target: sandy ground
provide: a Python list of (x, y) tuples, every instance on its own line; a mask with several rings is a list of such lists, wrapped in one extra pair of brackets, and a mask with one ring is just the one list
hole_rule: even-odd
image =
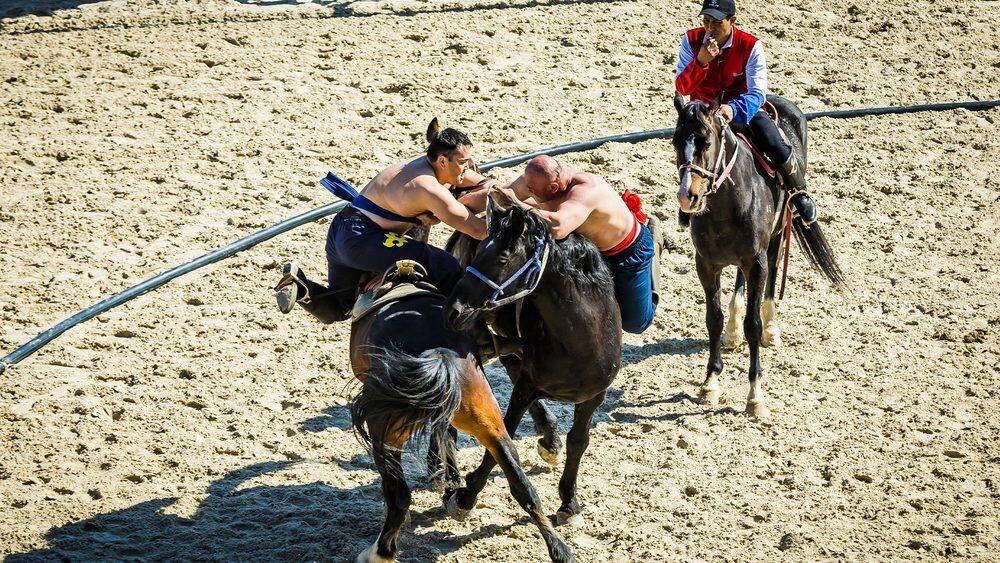
[[(481, 161), (574, 140), (673, 125), (672, 76), (679, 34), (698, 20), (693, 2), (246, 2), (22, 2), (0, 2), (0, 351), (8, 352), (49, 326), (112, 293), (256, 230), (330, 201), (316, 182), (329, 168), (360, 185), (393, 160), (418, 153), (425, 124), (435, 114), (472, 134)], [(745, 417), (747, 349), (726, 354), (723, 409), (710, 410), (692, 402), (707, 359), (702, 299), (686, 232), (672, 233), (681, 249), (664, 256), (665, 299), (649, 332), (625, 338), (624, 367), (596, 420), (579, 483), (586, 525), (561, 531), (581, 561), (789, 559), (996, 559), (1000, 543), (1000, 401), (999, 139), (997, 110), (811, 122), (810, 182), (853, 293), (835, 295), (794, 251), (788, 295), (780, 307), (784, 344), (763, 354), (774, 415), (763, 423)], [(72, 330), (0, 378), (0, 550), (14, 561), (60, 559), (349, 560), (376, 537), (383, 508), (376, 472), (349, 429), (345, 405), (354, 389), (347, 365), (347, 325), (321, 326), (302, 313), (278, 315), (270, 291), (280, 262), (292, 257), (321, 273), (326, 220), (320, 220), (168, 285)], [(766, 41), (772, 89), (810, 110), (1000, 97), (1000, 47), (988, 16), (996, 2), (809, 0), (780, 4), (742, 0), (742, 24)], [(415, 491), (412, 522), (401, 539), (403, 561), (538, 561), (546, 556), (540, 539), (496, 472), (472, 520), (447, 520), (415, 454), (408, 465)], [(572, 154), (567, 160), (637, 191), (673, 226), (674, 158), (665, 140)], [(536, 454), (529, 424), (517, 446), (548, 511), (558, 507), (557, 478)], [(466, 437), (460, 452), (464, 471), (473, 468), (483, 450)], [(502, 404), (510, 390), (502, 369), (489, 369)]]

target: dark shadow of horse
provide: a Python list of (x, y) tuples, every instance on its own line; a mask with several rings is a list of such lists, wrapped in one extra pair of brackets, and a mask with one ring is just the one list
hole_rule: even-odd
[(0, 20), (21, 17), (29, 15), (40, 16), (51, 16), (60, 10), (67, 10), (79, 8), (80, 6), (99, 2), (100, 0), (66, 0), (20, 1), (0, 0)]
[[(253, 561), (353, 561), (354, 555), (366, 546), (382, 514), (378, 482), (342, 490), (322, 482), (287, 485), (240, 487), (250, 480), (290, 468), (299, 462), (275, 461), (256, 464), (235, 470), (209, 486), (208, 493), (191, 516), (180, 516), (168, 513), (178, 497), (159, 498), (52, 528), (44, 535), (48, 546), (37, 550), (8, 554), (5, 561), (17, 563), (30, 562), (115, 560)], [(406, 540), (408, 559), (432, 561), (456, 550), (469, 541), (505, 533), (513, 526), (528, 521), (525, 517), (508, 525), (488, 525), (466, 536), (433, 530), (410, 535)], [(416, 529), (444, 517), (440, 506), (412, 514)]]

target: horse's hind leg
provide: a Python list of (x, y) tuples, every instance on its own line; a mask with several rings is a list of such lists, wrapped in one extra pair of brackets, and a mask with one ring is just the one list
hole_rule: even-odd
[(699, 399), (703, 404), (716, 405), (719, 399), (718, 377), (723, 369), (723, 365), (721, 349), (721, 337), (724, 319), (720, 301), (720, 269), (708, 266), (698, 255), (696, 261), (696, 269), (706, 297), (706, 323), (709, 334), (709, 359), (706, 372), (706, 377), (699, 394)]
[(735, 350), (743, 342), (743, 333), (740, 326), (740, 321), (745, 315), (746, 306), (745, 281), (742, 271), (738, 271), (736, 277), (733, 294), (729, 304), (726, 326), (723, 338), (723, 345), (726, 350)]
[[(492, 470), (498, 461), (487, 451), (479, 467), (466, 476), (466, 485), (456, 490), (446, 501), (446, 508), (451, 517), (462, 520), (474, 509), (478, 495), (485, 486)], [(475, 397), (471, 397), (464, 386), (462, 404), (455, 418), (455, 425), (461, 430), (479, 438), (478, 434), (487, 434), (498, 431), (489, 429), (485, 431), (480, 428), (483, 423), (475, 419), (483, 413), (492, 410), (489, 405), (494, 405), (498, 414), (500, 409), (484, 376), (480, 376), (485, 392), (474, 388), (470, 391), (476, 391)], [(531, 403), (535, 400), (536, 396), (522, 385), (515, 384), (506, 413), (502, 419), (506, 434), (511, 437), (515, 436), (517, 427)]]
[[(572, 554), (545, 515), (536, 492), (521, 467), (514, 443), (506, 429), (512, 421), (515, 428), (530, 401), (525, 399), (515, 403), (513, 397), (506, 417), (501, 418), (500, 410), (484, 377), (480, 376), (481, 381), (471, 388), (463, 388), (462, 406), (453, 420), (454, 424), (462, 430), (474, 436), (488, 449), (479, 468), (467, 477), (467, 486), (457, 491), (447, 500), (447, 509), (451, 516), (466, 517), (474, 507), (477, 495), (482, 489), (494, 465), (498, 463), (505, 474), (512, 494), (521, 507), (527, 512), (541, 532), (551, 559), (560, 562), (574, 561)], [(520, 413), (515, 422), (512, 413), (516, 407)], [(463, 505), (463, 501), (472, 503)]]
[(375, 543), (358, 555), (355, 563), (383, 563), (393, 561), (398, 549), (397, 540), (402, 527), (405, 523), (411, 499), (411, 493), (403, 475), (401, 463), (401, 447), (403, 440), (398, 440), (399, 444), (393, 444), (393, 448), (387, 448), (385, 454), (373, 456), (377, 468), (382, 478), (382, 488), (386, 509), (385, 521), (379, 536)]
[(558, 464), (562, 443), (558, 433), (557, 422), (554, 416), (541, 400), (536, 400), (529, 406), (529, 411), (533, 419), (536, 433), (541, 435), (537, 443), (537, 450), (539, 454), (550, 466), (554, 467)]
[(778, 236), (772, 239), (769, 245), (767, 253), (767, 262), (768, 266), (767, 281), (761, 312), (763, 330), (761, 342), (762, 347), (771, 347), (780, 345), (780, 328), (776, 318), (776, 305), (774, 301), (776, 280), (778, 272), (778, 258), (782, 249), (781, 241), (782, 237)]
[(750, 389), (747, 401), (746, 412), (752, 416), (762, 418), (768, 415), (769, 411), (765, 403), (765, 396), (761, 386), (762, 374), (759, 351), (762, 334), (761, 305), (767, 281), (768, 270), (767, 265), (767, 257), (765, 253), (760, 253), (748, 267), (748, 300), (746, 316), (744, 320), (744, 332), (749, 345), (750, 364), (748, 372), (750, 384)]
[(575, 406), (573, 426), (567, 436), (567, 456), (565, 468), (559, 484), (559, 493), (562, 504), (557, 514), (557, 523), (561, 525), (567, 523), (576, 526), (584, 525), (580, 507), (576, 495), (576, 486), (581, 459), (589, 444), (589, 434), (593, 414), (603, 401), (606, 393), (602, 392), (597, 396)]

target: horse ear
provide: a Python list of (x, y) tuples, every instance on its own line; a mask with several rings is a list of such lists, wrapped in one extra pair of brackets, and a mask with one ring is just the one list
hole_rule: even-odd
[(432, 142), (440, 131), (441, 127), (438, 118), (434, 117), (431, 121), (427, 129), (426, 136), (428, 143)]
[(499, 190), (491, 190), (490, 192), (491, 198), (502, 212), (514, 206), (515, 202), (506, 194)]
[(674, 100), (674, 104), (678, 114), (682, 113), (684, 108), (688, 102), (687, 98), (680, 93), (675, 91)]

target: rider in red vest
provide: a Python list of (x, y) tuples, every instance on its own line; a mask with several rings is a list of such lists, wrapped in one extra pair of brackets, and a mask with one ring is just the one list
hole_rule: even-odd
[(688, 30), (682, 37), (676, 76), (676, 91), (695, 100), (711, 103), (721, 94), (723, 103), (719, 113), (729, 121), (748, 128), (755, 143), (779, 169), (796, 212), (807, 225), (815, 222), (817, 215), (815, 205), (806, 192), (804, 170), (793, 156), (791, 148), (781, 137), (775, 124), (762, 109), (767, 91), (767, 70), (763, 44), (754, 36), (734, 27), (736, 10), (734, 0), (705, 0), (702, 8), (703, 27)]

